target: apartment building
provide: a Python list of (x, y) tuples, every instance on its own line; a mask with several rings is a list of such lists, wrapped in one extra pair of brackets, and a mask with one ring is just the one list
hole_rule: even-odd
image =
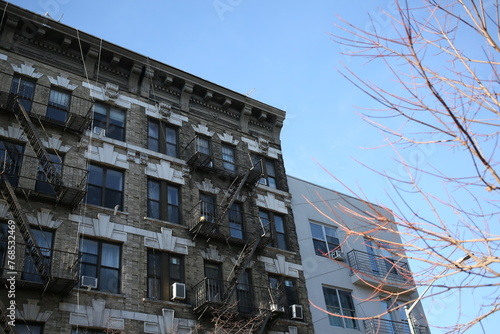
[(283, 111), (68, 26), (2, 1), (0, 5), (0, 183), (0, 266), (2, 283), (0, 325), (5, 333), (176, 333), (207, 332), (217, 326), (249, 325), (248, 333), (313, 333), (309, 305), (280, 143), (280, 133), (285, 116)]
[[(288, 175), (289, 188), (292, 195), (292, 204), (299, 241), (299, 245), (309, 298), (312, 304), (311, 309), (313, 327), (316, 333), (352, 334), (361, 332), (367, 334), (411, 334), (404, 307), (417, 298), (412, 273), (405, 259), (394, 255), (400, 252), (401, 239), (395, 231), (398, 227), (384, 225), (383, 229), (363, 217), (379, 217), (384, 221), (390, 222), (393, 218), (391, 213), (375, 205)], [(420, 302), (410, 314), (414, 319), (415, 334), (430, 334)], [(367, 232), (366, 237), (360, 232)]]

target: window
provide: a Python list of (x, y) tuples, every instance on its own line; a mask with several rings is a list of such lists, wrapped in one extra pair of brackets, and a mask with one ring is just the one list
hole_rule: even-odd
[(196, 152), (202, 153), (207, 155), (211, 155), (210, 143), (210, 139), (202, 136), (197, 136), (196, 139)]
[[(5, 256), (7, 253), (8, 237), (10, 233), (9, 232), (7, 221), (2, 219), (1, 221), (0, 219), (0, 276), (2, 273), (4, 268), (4, 266), (6, 270), (7, 268), (5, 265)], [(14, 234), (15, 230), (10, 230), (12, 234), (13, 232)]]
[[(39, 164), (35, 188), (35, 190), (39, 192), (51, 195), (57, 195), (53, 187), (48, 181), (45, 173), (43, 167)], [(62, 157), (56, 153), (48, 152), (48, 156), (53, 165), (62, 177)]]
[[(328, 313), (337, 314), (341, 316), (355, 318), (356, 316), (354, 305), (350, 292), (345, 291), (323, 286), (323, 292)], [(345, 318), (333, 315), (328, 315), (330, 324), (332, 326), (356, 329), (358, 328), (356, 320), (354, 319)]]
[(238, 302), (238, 311), (242, 313), (251, 313), (253, 310), (253, 298), (251, 282), (251, 277), (250, 273), (247, 269), (242, 275), (238, 281), (236, 288), (236, 294)]
[(18, 334), (43, 334), (44, 332), (43, 327), (44, 329), (44, 325), (40, 323), (35, 323), (28, 322), (24, 323), (16, 323), (15, 329), (16, 329)]
[(32, 107), (33, 100), (36, 84), (34, 80), (24, 77), (19, 76), (15, 75), (12, 81), (10, 93), (15, 95), (19, 97), (19, 101), (26, 111), (26, 112), (30, 112)]
[(310, 221), (310, 226), (314, 248), (316, 255), (324, 256), (328, 256), (331, 252), (339, 247), (339, 240), (337, 236), (336, 228), (333, 228), (311, 222)]
[(261, 222), (266, 232), (270, 234), (272, 238), (272, 246), (285, 250), (289, 249), (288, 248), (287, 243), (287, 237), (284, 219), (282, 216), (268, 211), (260, 210), (259, 215)]
[(56, 89), (51, 89), (50, 92), (46, 115), (47, 118), (58, 121), (62, 123), (66, 123), (67, 116), (70, 106), (70, 97), (71, 97), (70, 93)]
[[(47, 269), (50, 273), (51, 258), (52, 254), (53, 241), (54, 233), (51, 231), (45, 231), (38, 229), (31, 228), (32, 235), (35, 239), (36, 244), (39, 248)], [(39, 273), (37, 268), (34, 263), (32, 258), (30, 255), (30, 248), (26, 247), (25, 251), (23, 272), (22, 275), (22, 280), (41, 283), (43, 282), (43, 277)]]
[(243, 239), (244, 235), (243, 234), (243, 217), (242, 204), (240, 203), (233, 203), (229, 210), (228, 215), (229, 213), (229, 220), (230, 236), (234, 238)]
[(180, 223), (179, 196), (179, 187), (167, 183), (163, 181), (148, 180), (148, 200), (147, 213), (148, 217), (167, 221), (175, 223)]
[(263, 175), (259, 182), (263, 184), (273, 188), (277, 188), (277, 181), (275, 165), (275, 161), (271, 159), (255, 156), (252, 157), (255, 168), (260, 171)]
[(80, 276), (87, 276), (97, 278), (97, 289), (104, 292), (119, 293), (120, 291), (120, 278), (121, 246), (119, 245), (96, 240), (81, 238), (80, 251), (82, 255), (81, 262), (81, 271)]
[(215, 223), (216, 219), (216, 198), (215, 196), (203, 193), (200, 193), (200, 219), (202, 219), (206, 222), (213, 223)]
[(280, 276), (269, 276), (269, 284), (271, 295), (271, 303), (277, 305), (279, 308), (284, 310), (289, 316), (289, 307), (295, 304), (299, 304), (298, 294), (296, 285), (295, 280), (286, 277)]
[(106, 105), (96, 103), (94, 109), (94, 122), (93, 124), (95, 131), (104, 129), (104, 135), (109, 138), (116, 139), (121, 141), (125, 141), (125, 111)]
[(86, 202), (92, 204), (109, 208), (114, 208), (118, 205), (119, 210), (123, 210), (123, 178), (124, 180), (123, 172), (112, 169), (91, 164), (89, 172), (89, 177)]
[(24, 151), (24, 145), (19, 144), (11, 142), (6, 140), (0, 139), (0, 169), (3, 173), (7, 174), (7, 177), (13, 187), (18, 185)]
[(220, 263), (210, 262), (205, 262), (204, 265), (205, 276), (206, 300), (212, 302), (218, 302), (222, 301), (223, 292), (222, 275), (222, 267)]
[(178, 157), (178, 132), (177, 128), (169, 126), (164, 123), (154, 119), (150, 119), (148, 125), (148, 149), (168, 155), (174, 157)]
[(236, 171), (235, 158), (235, 151), (233, 147), (226, 145), (222, 145), (222, 155), (223, 167), (224, 169), (229, 171), (234, 172)]
[(172, 298), (170, 288), (174, 282), (184, 282), (184, 263), (183, 256), (161, 252), (150, 249), (148, 252), (148, 267), (147, 271), (148, 289), (148, 298), (163, 300), (169, 300)]

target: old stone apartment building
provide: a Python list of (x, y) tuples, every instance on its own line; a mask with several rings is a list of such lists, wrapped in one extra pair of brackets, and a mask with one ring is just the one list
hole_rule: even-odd
[(1, 327), (5, 333), (189, 333), (198, 327), (200, 333), (214, 327), (212, 320), (225, 311), (252, 325), (254, 333), (312, 333), (311, 317), (280, 144), (280, 133), (285, 116), (283, 111), (68, 26), (2, 1), (0, 7), (0, 213)]

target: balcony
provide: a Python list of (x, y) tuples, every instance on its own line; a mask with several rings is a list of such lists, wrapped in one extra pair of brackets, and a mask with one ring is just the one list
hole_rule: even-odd
[(62, 184), (53, 183), (49, 182), (40, 165), (40, 160), (35, 156), (25, 154), (21, 152), (5, 150), (3, 154), (4, 158), (0, 163), (0, 169), (7, 177), (15, 191), (23, 194), (23, 198), (26, 195), (31, 198), (35, 198), (43, 201), (54, 202), (72, 207), (72, 208), (78, 205), (85, 195), (88, 170), (70, 166), (59, 162), (51, 161), (55, 168), (62, 176)]
[[(382, 319), (367, 319), (369, 320), (364, 320), (365, 334), (411, 334), (409, 326), (407, 322), (401, 322), (393, 321)], [(429, 334), (427, 327), (423, 326), (415, 326), (415, 334)]]
[(221, 307), (227, 307), (232, 309), (242, 315), (254, 315), (266, 310), (277, 316), (285, 313), (284, 297), (281, 290), (255, 286), (246, 284), (237, 284), (236, 288), (231, 296), (225, 296), (225, 292), (229, 289), (229, 281), (218, 280), (205, 278), (194, 286), (194, 311), (199, 314), (203, 314), (208, 310), (216, 310)]
[(260, 217), (255, 215), (229, 209), (225, 214), (222, 214), (226, 208), (221, 206), (214, 205), (210, 203), (199, 201), (190, 211), (188, 225), (190, 232), (196, 237), (203, 237), (230, 243), (244, 245), (249, 239), (264, 235), (268, 238), (261, 238), (261, 246), (270, 241), (269, 234), (269, 228), (261, 224)]
[[(91, 122), (92, 110), (87, 100), (72, 95), (72, 105), (85, 110), (85, 116), (68, 110), (63, 110), (49, 104), (44, 104), (34, 101), (30, 101), (31, 110), (27, 110), (31, 118), (38, 121), (58, 127), (65, 131), (68, 130), (78, 134), (79, 135), (84, 135), (85, 130), (89, 128)], [(2, 92), (2, 96), (0, 98), (0, 108), (10, 112), (16, 112), (15, 108), (20, 108), (16, 102), (18, 96), (4, 92)], [(22, 97), (20, 101), (22, 104)]]
[(186, 146), (184, 151), (187, 164), (194, 170), (200, 170), (209, 173), (211, 173), (234, 180), (238, 178), (242, 179), (244, 175), (249, 174), (244, 181), (246, 186), (254, 187), (261, 178), (261, 167), (253, 168), (253, 164), (248, 158), (242, 163), (238, 163), (238, 151), (234, 150), (232, 158), (226, 158), (227, 160), (222, 159), (222, 144), (211, 142), (207, 139), (196, 135)]
[[(0, 279), (3, 283), (7, 284), (7, 279), (11, 277), (15, 272), (16, 280), (16, 287), (22, 287), (30, 289), (54, 292), (54, 293), (67, 294), (78, 283), (80, 260), (81, 255), (76, 253), (45, 248), (39, 248), (43, 256), (43, 258), (49, 271), (48, 275), (44, 277), (40, 275), (33, 261), (26, 250), (26, 245), (16, 241), (16, 247), (18, 255), (13, 268), (6, 258), (0, 270), (1, 274)], [(1, 247), (6, 245), (6, 240), (0, 241), (0, 247), (5, 251), (6, 247)], [(21, 255), (19, 250), (23, 251), (24, 259)]]
[(351, 278), (353, 284), (367, 286), (372, 288), (379, 287), (387, 291), (400, 292), (404, 292), (414, 287), (414, 283), (412, 275), (407, 263), (376, 255), (356, 250), (352, 250), (347, 255), (349, 266), (351, 269)]

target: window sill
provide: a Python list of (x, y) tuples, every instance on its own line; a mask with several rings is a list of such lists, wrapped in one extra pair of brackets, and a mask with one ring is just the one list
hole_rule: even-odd
[(291, 197), (290, 193), (276, 188), (270, 187), (266, 185), (259, 183), (257, 183), (257, 188), (261, 189), (266, 191), (275, 193), (285, 197)]
[(171, 222), (148, 217), (143, 217), (143, 220), (146, 221), (163, 225), (174, 227), (178, 228), (187, 229), (187, 226)]
[(169, 306), (173, 306), (190, 308), (194, 307), (191, 304), (182, 302), (182, 301), (177, 302), (165, 300), (161, 300), (148, 298), (142, 298), (142, 301), (146, 303), (156, 304), (160, 305)]
[(98, 290), (91, 290), (79, 288), (77, 288), (75, 289), (77, 293), (83, 293), (93, 295), (105, 296), (107, 297), (119, 299), (119, 298), (124, 299), (124, 300), (128, 298), (125, 294), (120, 294), (107, 292), (103, 292)]
[(81, 205), (85, 205), (88, 207), (102, 211), (102, 212), (111, 215), (109, 216), (118, 215), (123, 215), (128, 216), (129, 214), (128, 212), (122, 211), (116, 211), (116, 215), (115, 212), (115, 210), (110, 208), (105, 207), (87, 203), (83, 202), (82, 201)]

